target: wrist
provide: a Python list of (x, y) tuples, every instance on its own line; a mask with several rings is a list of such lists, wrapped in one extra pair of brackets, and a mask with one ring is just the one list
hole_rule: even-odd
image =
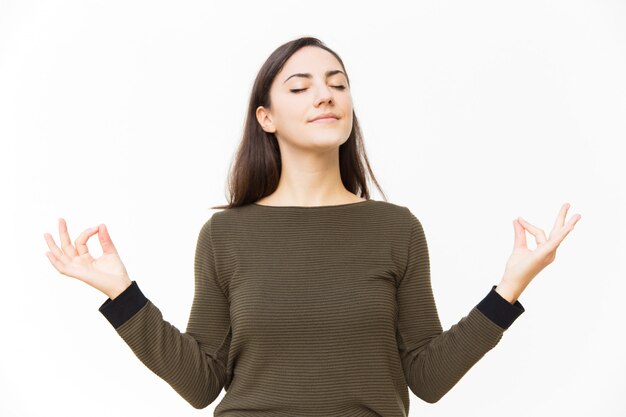
[(505, 281), (501, 281), (494, 290), (511, 304), (513, 304), (517, 301), (523, 290), (516, 285), (513, 285)]
[(132, 282), (129, 278), (121, 283), (109, 289), (106, 294), (112, 301), (114, 299), (127, 289), (131, 284), (132, 286)]

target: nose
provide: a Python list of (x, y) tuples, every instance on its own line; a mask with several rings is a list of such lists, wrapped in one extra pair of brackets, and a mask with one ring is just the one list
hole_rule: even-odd
[(315, 106), (318, 107), (323, 103), (327, 103), (329, 104), (333, 102), (333, 93), (330, 86), (326, 85), (327, 84), (323, 84), (318, 88), (316, 89), (317, 93), (315, 99)]

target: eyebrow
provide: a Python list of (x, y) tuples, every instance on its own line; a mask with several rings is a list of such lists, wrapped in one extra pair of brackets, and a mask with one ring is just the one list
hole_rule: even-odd
[[(296, 73), (291, 75), (282, 83), (286, 83), (290, 78), (295, 77), (301, 77), (310, 79), (312, 78), (312, 74), (308, 73)], [(343, 73), (347, 80), (347, 76), (343, 71), (339, 70), (330, 70), (325, 72), (325, 74), (326, 78), (327, 78), (338, 73)]]

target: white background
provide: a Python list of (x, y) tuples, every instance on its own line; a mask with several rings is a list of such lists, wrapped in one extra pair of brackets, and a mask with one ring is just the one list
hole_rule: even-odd
[[(98, 309), (107, 297), (82, 282), (57, 273), (45, 256), (44, 232), (52, 233), (58, 243), (58, 217), (66, 218), (72, 241), (84, 229), (105, 222), (130, 275), (170, 322), (184, 332), (193, 296), (193, 258), (198, 231), (213, 212), (207, 207), (225, 203), (225, 178), (241, 134), (250, 90), (258, 69), (276, 46), (301, 36), (316, 36), (343, 57), (351, 82), (355, 111), (362, 125), (368, 157), (389, 202), (409, 207), (424, 225), (431, 256), (432, 283), (444, 330), (457, 322), (499, 282), (513, 245), (513, 220), (519, 215), (549, 233), (562, 203), (572, 203), (567, 219), (577, 212), (583, 217), (558, 249), (556, 260), (536, 277), (519, 299), (527, 310), (505, 333), (500, 343), (474, 366), (437, 404), (427, 404), (411, 393), (410, 416), (625, 415), (626, 372), (624, 327), (625, 179), (623, 142), (626, 138), (626, 2), (620, 1), (528, 1), (334, 2), (80, 1), (0, 1), (0, 141), (2, 292), (0, 311), (3, 321), (0, 352), (0, 415), (5, 416), (209, 416), (224, 394), (205, 410), (195, 410), (138, 360)], [(103, 253), (95, 236), (88, 243), (94, 257)]]

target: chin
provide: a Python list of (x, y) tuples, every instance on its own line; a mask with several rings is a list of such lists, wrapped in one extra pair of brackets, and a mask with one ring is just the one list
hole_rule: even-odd
[(348, 136), (343, 135), (331, 134), (326, 135), (318, 135), (311, 137), (304, 142), (310, 147), (312, 146), (319, 149), (332, 149), (337, 148), (348, 140)]

